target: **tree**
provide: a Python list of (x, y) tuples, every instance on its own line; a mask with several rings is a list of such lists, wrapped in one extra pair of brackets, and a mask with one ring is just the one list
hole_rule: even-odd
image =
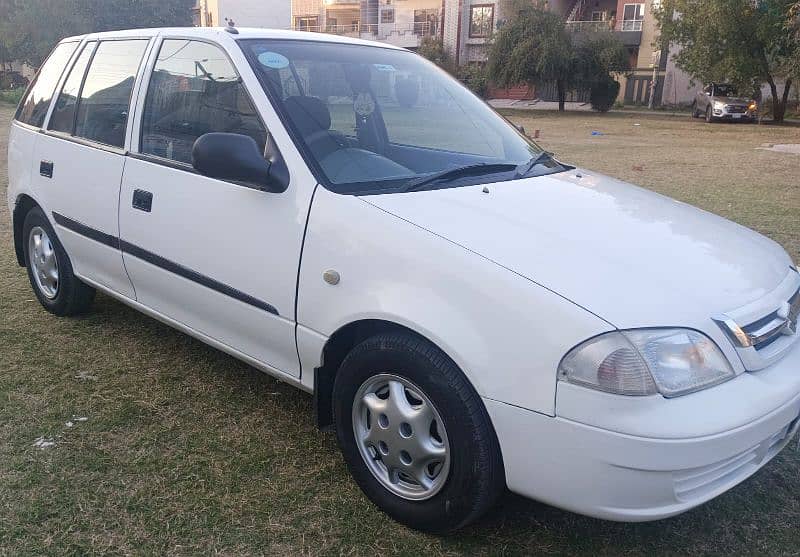
[(608, 81), (611, 72), (621, 72), (627, 70), (628, 54), (621, 41), (610, 32), (602, 32), (587, 34), (572, 34), (567, 30), (561, 17), (536, 5), (524, 3), (514, 5), (517, 15), (500, 29), (490, 49), (488, 69), (490, 80), (501, 86), (512, 86), (523, 83), (539, 86), (555, 82), (559, 100), (559, 111), (564, 111), (566, 94), (572, 88), (590, 89), (600, 83)]
[(193, 0), (0, 0), (0, 48), (5, 49), (5, 56), (37, 67), (62, 37), (87, 33), (132, 28), (190, 25)]
[(525, 83), (533, 85), (540, 85), (550, 82), (554, 82), (558, 91), (559, 111), (565, 111), (566, 92), (573, 86), (574, 80), (573, 65), (575, 54), (571, 38), (561, 17), (554, 13), (543, 10), (535, 6), (518, 6), (518, 15), (505, 24), (497, 34), (489, 52), (488, 71), (490, 79), (497, 85), (507, 87)]
[(791, 34), (792, 33), (795, 38), (796, 43), (795, 48), (795, 53), (793, 57), (794, 62), (793, 62), (791, 70), (796, 80), (800, 80), (800, 1), (797, 1), (789, 10), (787, 22), (787, 28)]
[[(677, 65), (695, 78), (705, 83), (716, 81), (729, 81), (744, 89), (766, 82), (770, 86), (773, 102), (773, 120), (783, 122), (796, 67), (797, 57), (800, 52), (800, 37), (786, 28), (787, 17), (796, 0), (665, 0), (656, 14), (661, 26), (662, 40), (669, 44), (677, 44), (682, 48), (675, 57)], [(784, 90), (779, 94), (777, 82), (784, 78)]]
[(573, 41), (575, 53), (574, 65), (574, 81), (578, 87), (590, 89), (597, 85), (608, 86), (612, 73), (625, 73), (629, 70), (630, 58), (628, 51), (618, 37), (609, 31), (576, 35)]
[(454, 63), (449, 53), (444, 47), (441, 38), (428, 35), (423, 37), (417, 50), (417, 54), (436, 64), (449, 73), (454, 73)]

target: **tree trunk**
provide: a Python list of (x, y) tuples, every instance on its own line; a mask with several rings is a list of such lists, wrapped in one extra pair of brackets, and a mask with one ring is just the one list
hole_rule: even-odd
[(786, 108), (785, 102), (782, 102), (782, 98), (779, 98), (777, 85), (772, 77), (768, 77), (768, 82), (770, 87), (773, 104), (772, 108), (773, 114), (773, 122), (778, 123), (783, 122)]
[[(786, 112), (789, 98), (789, 95), (792, 83), (792, 79), (788, 78), (785, 81), (784, 88), (779, 111), (777, 109), (775, 112), (775, 122), (783, 122), (785, 117)], [(781, 117), (778, 120), (778, 115)]]
[(556, 84), (557, 86), (558, 97), (559, 107), (559, 112), (565, 112), (565, 105), (566, 91), (565, 84), (563, 80), (557, 80)]

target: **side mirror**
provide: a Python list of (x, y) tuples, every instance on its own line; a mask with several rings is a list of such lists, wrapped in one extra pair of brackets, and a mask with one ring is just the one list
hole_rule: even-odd
[(253, 185), (264, 191), (278, 194), (286, 191), (288, 184), (288, 173), (272, 171), (276, 163), (266, 160), (254, 138), (241, 134), (213, 132), (202, 135), (195, 141), (192, 151), (193, 166), (200, 174), (213, 178), (242, 182)]

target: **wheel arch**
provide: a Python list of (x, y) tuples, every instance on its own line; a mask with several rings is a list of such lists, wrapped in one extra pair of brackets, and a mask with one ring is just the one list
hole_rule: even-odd
[[(315, 369), (313, 394), (314, 404), (314, 411), (318, 427), (322, 429), (329, 428), (333, 423), (332, 396), (334, 381), (339, 368), (347, 355), (356, 345), (370, 337), (378, 334), (392, 332), (401, 332), (409, 334), (433, 345), (447, 354), (438, 344), (417, 331), (399, 323), (390, 320), (369, 318), (350, 322), (337, 329), (327, 340), (322, 350), (321, 365)], [(470, 380), (462, 368), (462, 373)]]
[(23, 228), (26, 215), (34, 208), (42, 208), (33, 198), (26, 194), (21, 194), (17, 197), (12, 216), (13, 238), (15, 252), (18, 264), (21, 268), (25, 266), (24, 255), (24, 249)]

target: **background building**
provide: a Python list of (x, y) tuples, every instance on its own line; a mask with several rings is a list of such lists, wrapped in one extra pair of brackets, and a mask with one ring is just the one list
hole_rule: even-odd
[[(387, 42), (401, 47), (416, 49), (425, 35), (439, 37), (458, 65), (486, 62), (490, 37), (511, 17), (506, 0), (199, 0), (193, 13), (197, 26), (223, 26), (231, 19), (239, 27), (263, 27), (331, 33)], [(652, 10), (661, 0), (548, 0), (547, 8), (561, 15), (570, 31), (577, 34), (609, 28), (620, 37), (630, 53), (632, 73), (630, 77), (620, 79), (622, 85), (619, 100), (628, 104), (648, 104), (654, 75), (656, 76), (655, 104), (679, 104), (691, 102), (695, 91), (688, 76), (673, 64), (669, 52), (658, 45), (658, 26)], [(525, 85), (509, 89), (492, 89), (492, 95), (498, 97), (556, 100), (555, 88), (545, 86), (536, 90)], [(573, 92), (568, 100), (586, 101), (586, 92)]]
[(291, 27), (291, 0), (198, 0), (194, 12), (194, 22), (196, 26), (225, 26), (229, 20), (233, 20), (237, 26), (287, 29)]
[(412, 49), (418, 47), (422, 38), (427, 35), (440, 37), (441, 14), (442, 0), (292, 0), (292, 27), (297, 30), (314, 31), (346, 35), (372, 40), (384, 41), (399, 46)]
[[(658, 43), (659, 37), (658, 23), (652, 10), (660, 4), (660, 0), (551, 0), (546, 4), (549, 9), (563, 16), (568, 30), (577, 34), (609, 29), (616, 33), (630, 53), (631, 77), (620, 77), (621, 87), (619, 101), (629, 104), (648, 104), (654, 75), (656, 79), (655, 104), (684, 104), (692, 101), (696, 87), (691, 86), (689, 77), (671, 62), (669, 48), (662, 49)], [(454, 56), (459, 64), (484, 62), (487, 57), (489, 34), (501, 28), (507, 19), (514, 16), (508, 13), (507, 3), (502, 0), (445, 0), (444, 22), (442, 38), (445, 46)], [(554, 87), (542, 87), (537, 91), (525, 86), (502, 90), (493, 89), (494, 95), (508, 98), (557, 100), (557, 94)], [(574, 91), (568, 100), (585, 101), (588, 94)]]

